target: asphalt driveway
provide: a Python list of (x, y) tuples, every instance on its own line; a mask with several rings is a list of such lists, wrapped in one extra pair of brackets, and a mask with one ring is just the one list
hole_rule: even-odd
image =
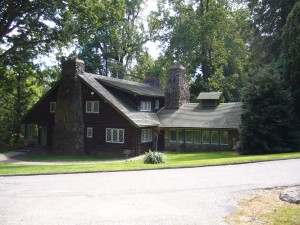
[(300, 159), (285, 160), (237, 165), (181, 169), (175, 169), (148, 171), (98, 173), (86, 174), (51, 175), (8, 177), (0, 177), (0, 225), (6, 225), (10, 224), (35, 225), (39, 224), (52, 225), (67, 224), (116, 225), (120, 224), (135, 225), (161, 224), (163, 225), (224, 224), (223, 219), (226, 215), (236, 209), (235, 200), (259, 188), (269, 188), (277, 186), (291, 186), (300, 184)]

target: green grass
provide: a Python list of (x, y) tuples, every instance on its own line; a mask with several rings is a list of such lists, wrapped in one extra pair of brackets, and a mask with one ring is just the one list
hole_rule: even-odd
[[(30, 174), (57, 173), (79, 172), (100, 171), (134, 170), (147, 169), (181, 167), (193, 167), (209, 165), (217, 165), (258, 161), (277, 159), (282, 159), (300, 157), (300, 152), (276, 154), (244, 156), (237, 155), (231, 152), (211, 152), (207, 153), (166, 153), (166, 163), (162, 164), (143, 164), (142, 160), (131, 161), (127, 162), (105, 162), (101, 160), (98, 162), (85, 164), (78, 162), (78, 158), (73, 160), (72, 157), (68, 157), (68, 162), (75, 162), (71, 165), (31, 165), (9, 164), (0, 164), (0, 175)], [(54, 159), (59, 159), (59, 157), (55, 155)], [(86, 161), (90, 161), (89, 157)]]
[(22, 155), (19, 157), (18, 158), (25, 161), (36, 162), (86, 162), (97, 161), (120, 160), (120, 158), (105, 156), (93, 156), (89, 155), (77, 156), (53, 155), (46, 154), (40, 153), (30, 153), (28, 154)]
[(283, 225), (281, 224), (288, 225), (299, 225), (300, 223), (300, 207), (294, 208), (296, 207), (282, 207), (273, 212), (271, 212), (263, 216), (266, 220), (267, 218), (268, 224), (277, 225)]

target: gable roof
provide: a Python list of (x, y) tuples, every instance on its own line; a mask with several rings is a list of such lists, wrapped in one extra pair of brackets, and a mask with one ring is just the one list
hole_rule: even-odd
[(162, 109), (158, 112), (158, 116), (160, 123), (160, 127), (167, 128), (209, 128), (234, 129), (238, 129), (241, 122), (240, 116), (242, 109), (242, 103), (238, 102), (239, 103), (222, 103), (215, 108), (201, 108), (198, 103), (189, 103), (184, 105), (176, 110), (168, 110)]
[(94, 79), (98, 80), (102, 84), (113, 87), (120, 90), (131, 93), (135, 95), (139, 95), (153, 97), (164, 97), (164, 93), (159, 89), (157, 89), (148, 84), (140, 83), (126, 80), (118, 79), (100, 75), (94, 75), (93, 73)]
[(125, 104), (123, 100), (119, 98), (101, 84), (98, 80), (99, 75), (92, 74), (88, 73), (83, 73), (85, 74), (79, 74), (79, 76), (85, 83), (87, 85), (108, 103), (116, 110), (122, 115), (130, 121), (137, 127), (159, 126), (158, 125), (160, 124), (156, 113), (154, 112), (141, 112), (137, 111), (129, 106), (128, 104)]
[(200, 93), (198, 97), (197, 98), (197, 99), (202, 100), (219, 100), (222, 95), (222, 92), (203, 92), (201, 93)]

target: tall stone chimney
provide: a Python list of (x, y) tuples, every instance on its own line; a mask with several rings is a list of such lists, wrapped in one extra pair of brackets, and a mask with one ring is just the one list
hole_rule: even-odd
[(185, 104), (189, 102), (190, 94), (188, 84), (186, 79), (186, 75), (185, 68), (181, 65), (175, 65), (170, 68), (169, 73), (168, 82), (167, 80), (165, 95), (165, 109), (176, 109), (180, 108), (183, 104)]
[(53, 154), (63, 154), (67, 155), (84, 154), (84, 130), (82, 100), (82, 95), (81, 82), (78, 75), (84, 73), (84, 63), (82, 60), (76, 59), (69, 59), (63, 62), (62, 63), (62, 77), (59, 90), (56, 104), (55, 121), (53, 132), (52, 149)]

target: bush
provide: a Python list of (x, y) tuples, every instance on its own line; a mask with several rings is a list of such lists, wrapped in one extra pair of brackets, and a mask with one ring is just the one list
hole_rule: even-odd
[(149, 148), (149, 152), (146, 152), (144, 159), (144, 163), (147, 164), (156, 164), (165, 163), (165, 157), (163, 153), (157, 152), (152, 152)]

